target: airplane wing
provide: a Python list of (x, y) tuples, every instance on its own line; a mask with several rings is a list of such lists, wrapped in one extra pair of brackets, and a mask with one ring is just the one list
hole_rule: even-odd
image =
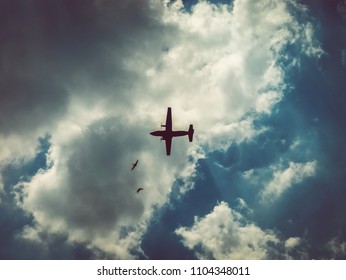
[(172, 131), (172, 120), (171, 107), (168, 107), (167, 111), (166, 122), (166, 130), (171, 131)]
[(166, 152), (167, 156), (169, 156), (171, 152), (171, 147), (172, 139), (173, 138), (169, 137), (165, 139), (166, 148)]

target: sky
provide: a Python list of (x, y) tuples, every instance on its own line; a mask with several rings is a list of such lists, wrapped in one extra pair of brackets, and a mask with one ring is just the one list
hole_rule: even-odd
[[(346, 180), (346, 131), (344, 122), (346, 118), (346, 0), (265, 0), (261, 1), (243, 0), (133, 0), (123, 1), (101, 0), (62, 0), (54, 1), (34, 0), (2, 0), (0, 7), (0, 259), (319, 259), (346, 259), (346, 190), (344, 185)], [(173, 129), (183, 130), (193, 123), (195, 131), (192, 143), (185, 136), (173, 139), (171, 156), (166, 156), (164, 143), (149, 134), (165, 122), (167, 107), (172, 107)], [(138, 166), (131, 172), (132, 164), (138, 159)]]

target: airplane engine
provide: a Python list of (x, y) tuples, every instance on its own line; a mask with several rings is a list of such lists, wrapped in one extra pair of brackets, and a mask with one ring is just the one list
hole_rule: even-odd
[(193, 126), (191, 123), (189, 127), (188, 134), (189, 142), (192, 142), (193, 141), (193, 137), (194, 131)]

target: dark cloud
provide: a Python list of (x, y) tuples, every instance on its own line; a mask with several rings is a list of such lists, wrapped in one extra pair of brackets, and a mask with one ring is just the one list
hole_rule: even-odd
[(342, 1), (338, 3), (337, 6), (337, 10), (339, 14), (344, 18), (342, 19), (346, 19), (346, 1)]
[[(119, 121), (114, 119), (107, 120), (98, 122), (89, 127), (81, 139), (75, 143), (70, 147), (73, 151), (68, 160), (67, 165), (69, 171), (67, 193), (63, 194), (72, 199), (71, 203), (66, 203), (72, 207), (66, 221), (78, 227), (85, 227), (99, 231), (110, 230), (122, 215), (128, 218), (137, 219), (142, 215), (144, 208), (142, 203), (135, 191), (140, 184), (137, 174), (130, 174), (129, 164), (134, 160), (129, 155), (129, 150), (134, 154), (139, 154), (143, 147), (144, 143), (140, 142), (138, 135), (141, 131), (141, 127), (131, 127), (130, 131), (126, 125), (119, 125)], [(124, 179), (119, 176), (126, 174), (126, 170), (128, 174)], [(143, 130), (141, 134), (146, 133)], [(116, 121), (117, 125), (113, 125)]]
[[(157, 18), (160, 13), (159, 9), (154, 9), (148, 1), (110, 1), (106, 0), (98, 1), (78, 1), (61, 0), (50, 3), (41, 0), (25, 1), (1, 1), (0, 8), (1, 57), (0, 64), (0, 133), (5, 134), (25, 132), (54, 123), (57, 118), (65, 113), (72, 93), (84, 94), (84, 99), (91, 98), (90, 93), (94, 100), (109, 96), (116, 100), (130, 98), (134, 96), (121, 95), (122, 89), (130, 88), (135, 78), (140, 78), (125, 65), (127, 57), (131, 58), (137, 51), (146, 52), (147, 59), (152, 54), (160, 52), (167, 42), (169, 37), (168, 32)], [(114, 95), (114, 88), (118, 89)]]
[(138, 155), (144, 148), (145, 142), (141, 142), (138, 136), (145, 133), (141, 127), (135, 126), (129, 127), (115, 119), (102, 119), (88, 127), (72, 144), (68, 146), (68, 150), (62, 151), (63, 155), (60, 162), (47, 172), (52, 172), (56, 167), (60, 175), (51, 179), (57, 179), (56, 186), (52, 189), (42, 189), (35, 199), (33, 205), (39, 212), (43, 211), (47, 223), (50, 219), (59, 221), (63, 217), (65, 227), (72, 230), (82, 230), (86, 236), (95, 236), (96, 234), (107, 235), (122, 219), (137, 220), (142, 216), (144, 209), (143, 203), (139, 198), (135, 191), (140, 184), (139, 178), (140, 170), (136, 170), (136, 173), (130, 171), (131, 164), (135, 159), (131, 155)]

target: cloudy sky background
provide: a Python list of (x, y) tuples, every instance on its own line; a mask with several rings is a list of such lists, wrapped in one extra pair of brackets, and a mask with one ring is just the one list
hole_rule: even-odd
[[(21, 1), (0, 1), (0, 259), (331, 259), (346, 259), (345, 181), (346, 173), (345, 131), (346, 103), (346, 1), (217, 0), (203, 1), (130, 0), (126, 1), (97, 0)], [(186, 129), (191, 122), (195, 129), (194, 141), (190, 143), (184, 138), (173, 139), (172, 156), (166, 157), (163, 143), (148, 134), (165, 121), (167, 106), (172, 107), (174, 129)], [(140, 159), (135, 171), (130, 172), (131, 164)], [(145, 190), (136, 195), (137, 187)]]

